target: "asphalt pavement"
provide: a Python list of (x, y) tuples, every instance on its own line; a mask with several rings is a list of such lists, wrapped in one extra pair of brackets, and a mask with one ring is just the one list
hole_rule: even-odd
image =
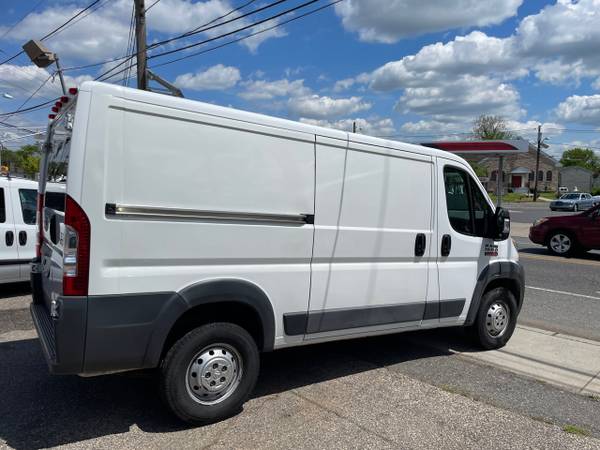
[(549, 202), (541, 201), (537, 202), (509, 203), (501, 205), (505, 208), (509, 210), (512, 222), (515, 222), (531, 224), (537, 219), (544, 217), (578, 214), (570, 211), (551, 211), (549, 207)]

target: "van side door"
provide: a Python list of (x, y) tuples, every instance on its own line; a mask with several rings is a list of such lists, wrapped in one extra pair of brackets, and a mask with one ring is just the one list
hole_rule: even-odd
[(481, 188), (469, 171), (460, 163), (442, 158), (438, 158), (438, 235), (440, 244), (436, 250), (440, 296), (440, 322), (463, 323), (466, 317), (479, 274), (498, 254), (498, 248), (492, 239), (485, 238), (493, 210)]
[[(315, 233), (309, 313), (306, 320), (306, 339), (324, 339), (353, 334), (379, 332), (407, 327), (419, 326), (424, 314), (428, 291), (430, 253), (433, 234), (433, 178), (434, 168), (431, 157), (414, 153), (376, 147), (358, 142), (348, 142), (317, 136), (316, 159)], [(432, 289), (430, 293), (437, 298), (437, 289)]]
[(0, 282), (14, 282), (19, 281), (19, 260), (17, 248), (17, 243), (15, 237), (16, 233), (13, 215), (12, 200), (8, 183), (4, 186), (0, 187)]

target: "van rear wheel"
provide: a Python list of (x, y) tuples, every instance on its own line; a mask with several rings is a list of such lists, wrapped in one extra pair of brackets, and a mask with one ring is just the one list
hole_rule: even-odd
[(508, 341), (512, 335), (516, 326), (517, 318), (517, 304), (514, 296), (507, 288), (499, 287), (486, 292), (482, 299), (476, 318), (475, 322), (471, 327), (472, 334), (479, 345), (485, 349), (495, 349), (503, 347)]
[(242, 406), (254, 388), (259, 372), (259, 353), (255, 342), (246, 330), (234, 324), (228, 323), (212, 323), (197, 328), (189, 332), (181, 338), (171, 347), (161, 365), (160, 391), (164, 401), (176, 416), (189, 423), (202, 424), (221, 420), (239, 412)]

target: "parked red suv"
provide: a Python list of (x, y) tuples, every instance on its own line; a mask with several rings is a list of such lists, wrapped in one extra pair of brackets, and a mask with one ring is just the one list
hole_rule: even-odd
[(586, 251), (594, 249), (600, 249), (600, 205), (597, 205), (577, 215), (548, 217), (537, 220), (530, 229), (529, 238), (532, 242), (547, 246), (550, 252), (556, 255), (566, 256), (578, 251)]

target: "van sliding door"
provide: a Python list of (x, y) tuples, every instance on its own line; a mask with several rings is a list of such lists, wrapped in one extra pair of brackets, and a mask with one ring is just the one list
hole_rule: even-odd
[[(433, 190), (432, 183), (433, 165), (430, 157), (362, 144), (318, 137), (316, 150), (317, 170), (315, 212), (315, 239), (312, 272), (311, 297), (306, 330), (306, 339), (391, 329), (419, 325), (424, 316), (428, 289), (433, 222)], [(437, 289), (430, 292), (437, 300)]]

